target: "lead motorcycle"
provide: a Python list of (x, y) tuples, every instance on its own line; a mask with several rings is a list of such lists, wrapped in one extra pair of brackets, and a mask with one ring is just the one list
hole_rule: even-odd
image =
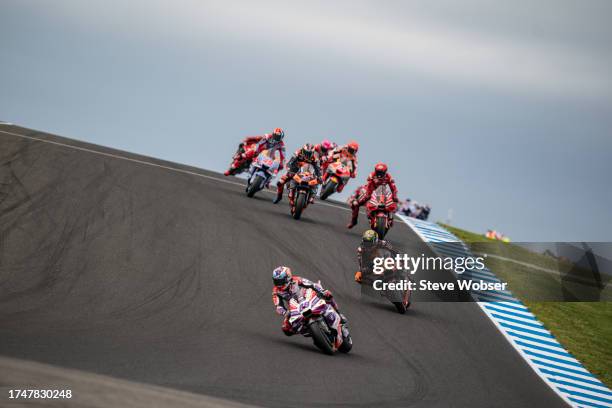
[(320, 182), (314, 173), (311, 165), (305, 163), (293, 177), (289, 183), (288, 190), (288, 195), (291, 213), (294, 219), (299, 220), (303, 211), (309, 204), (316, 194), (317, 187)]
[(381, 185), (374, 191), (366, 205), (367, 215), (370, 222), (371, 229), (377, 232), (380, 239), (383, 239), (393, 224), (393, 215), (397, 210), (397, 205), (393, 200), (393, 196), (387, 185)]
[(325, 200), (332, 194), (338, 191), (338, 187), (342, 185), (346, 185), (350, 179), (351, 169), (345, 160), (338, 160), (329, 164), (323, 177), (323, 183), (320, 196), (321, 200)]
[(301, 334), (306, 337), (312, 337), (314, 343), (316, 347), (326, 354), (332, 355), (337, 351), (344, 353), (348, 353), (352, 348), (352, 340), (347, 325), (340, 323), (341, 319), (340, 316), (331, 305), (327, 304), (323, 299), (318, 296), (315, 290), (309, 288), (297, 299), (291, 299), (289, 302), (289, 321), (295, 333)]
[(247, 183), (246, 192), (248, 197), (252, 197), (259, 191), (263, 190), (269, 183), (271, 179), (278, 171), (280, 164), (280, 162), (271, 157), (268, 150), (263, 150), (258, 156), (255, 161), (251, 164), (249, 177)]

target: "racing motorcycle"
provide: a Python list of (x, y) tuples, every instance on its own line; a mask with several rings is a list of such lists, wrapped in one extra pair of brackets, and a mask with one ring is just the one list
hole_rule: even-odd
[[(405, 288), (397, 289), (392, 290), (388, 289), (381, 291), (381, 295), (388, 299), (396, 308), (399, 314), (405, 314), (410, 305), (411, 290), (405, 284)], [(403, 281), (406, 282), (410, 280), (408, 274), (403, 271), (391, 270), (386, 270), (377, 276), (377, 279), (381, 279), (385, 283), (393, 283), (398, 284)]]
[[(393, 258), (398, 252), (377, 245), (369, 248), (363, 248), (360, 254), (361, 259), (359, 264), (363, 266), (361, 282), (361, 290), (362, 294), (372, 297), (377, 297), (382, 296), (391, 302), (400, 314), (405, 314), (411, 303), (411, 291), (407, 282), (412, 280), (407, 270), (394, 268), (388, 269), (386, 268), (380, 272), (372, 268), (374, 258), (385, 258), (389, 257)], [(374, 290), (375, 286), (375, 281), (381, 281), (385, 284), (395, 284), (394, 288), (389, 290), (389, 286), (383, 286), (383, 290)]]
[(397, 204), (393, 201), (393, 197), (391, 192), (387, 185), (381, 185), (373, 192), (366, 206), (368, 218), (369, 218), (371, 229), (377, 232), (380, 239), (383, 239), (393, 224), (393, 214), (397, 209)]
[(235, 175), (239, 174), (247, 170), (250, 166), (251, 160), (257, 153), (257, 143), (253, 143), (247, 146), (240, 146), (238, 150), (234, 155), (234, 159), (242, 155), (247, 159), (242, 160), (240, 166), (232, 170), (230, 174)]
[(332, 193), (337, 192), (339, 185), (346, 185), (350, 178), (351, 170), (344, 160), (338, 160), (329, 164), (324, 175), (324, 181), (320, 196), (321, 200), (326, 200)]
[(259, 191), (265, 188), (269, 183), (272, 177), (277, 173), (280, 163), (272, 157), (270, 155), (268, 150), (263, 150), (258, 156), (255, 161), (251, 164), (249, 177), (247, 183), (246, 192), (248, 197), (252, 197)]
[(348, 353), (352, 348), (352, 340), (347, 325), (340, 323), (341, 319), (340, 316), (331, 305), (327, 304), (323, 299), (318, 296), (315, 290), (309, 288), (297, 300), (292, 298), (289, 302), (289, 321), (295, 333), (299, 333), (306, 337), (312, 337), (314, 343), (320, 350), (326, 354), (332, 355), (337, 351), (344, 353)]
[(310, 165), (306, 164), (301, 167), (291, 180), (288, 187), (288, 196), (290, 204), (291, 213), (294, 219), (299, 220), (303, 211), (314, 197), (319, 182)]

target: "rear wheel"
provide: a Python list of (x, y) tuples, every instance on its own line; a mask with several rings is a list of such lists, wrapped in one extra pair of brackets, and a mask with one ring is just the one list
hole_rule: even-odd
[(331, 194), (335, 192), (336, 188), (336, 184), (332, 180), (328, 180), (326, 184), (324, 186), (320, 196), (321, 200), (324, 200), (330, 196)]
[(303, 210), (306, 204), (307, 198), (307, 194), (301, 191), (297, 193), (299, 194), (295, 200), (295, 207), (293, 213), (293, 218), (297, 220), (300, 219)]
[(380, 239), (384, 238), (387, 232), (386, 219), (386, 217), (382, 216), (377, 216), (376, 219), (374, 229), (377, 233)]
[(256, 175), (252, 180), (247, 189), (247, 196), (249, 197), (253, 197), (258, 190), (259, 192), (259, 188), (264, 179), (259, 175)]
[(327, 328), (322, 326), (324, 325), (319, 319), (310, 323), (309, 327), (313, 338), (314, 344), (324, 353), (329, 355), (333, 355), (334, 351), (332, 342), (327, 334)]
[(393, 303), (397, 310), (400, 314), (405, 314), (407, 310), (408, 306), (406, 305), (402, 302), (393, 302)]

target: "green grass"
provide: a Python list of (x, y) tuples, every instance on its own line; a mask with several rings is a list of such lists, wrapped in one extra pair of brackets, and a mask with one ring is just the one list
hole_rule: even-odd
[(590, 371), (609, 387), (612, 388), (612, 302), (525, 302), (527, 307), (536, 315), (555, 336), (560, 343), (582, 363)]
[[(533, 299), (558, 299), (563, 286), (560, 276), (538, 272), (528, 266), (492, 258), (486, 260), (487, 266), (503, 281), (508, 282), (509, 289), (522, 301), (553, 334), (561, 344), (581, 362), (590, 371), (608, 386), (612, 388), (612, 301), (597, 302), (553, 302), (533, 301)], [(570, 270), (576, 270), (575, 266), (568, 262), (560, 261), (549, 256), (531, 252), (522, 247), (490, 240), (479, 234), (442, 224), (441, 225), (471, 247), (473, 252), (484, 252), (501, 256), (549, 269), (557, 270), (562, 273)], [(586, 285), (574, 284), (570, 289), (584, 298), (588, 298), (588, 291), (594, 289)], [(610, 292), (609, 288), (596, 294), (605, 299), (609, 298)], [(584, 273), (588, 276), (588, 272), (579, 270), (578, 274)]]

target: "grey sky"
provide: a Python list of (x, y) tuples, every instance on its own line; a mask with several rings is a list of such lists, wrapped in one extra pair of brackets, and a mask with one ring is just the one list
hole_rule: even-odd
[(612, 209), (612, 31), (608, 20), (612, 12), (610, 1), (556, 1), (520, 2), (464, 1), (413, 2), (403, 1), (302, 2), (152, 1), (54, 1), (4, 0), (0, 6), (0, 119), (110, 146), (222, 171), (241, 136), (263, 133), (278, 125), (285, 128), (290, 152), (303, 142), (329, 137), (341, 143), (353, 138), (361, 142), (359, 182), (377, 160), (388, 162), (402, 194), (433, 205), (433, 219), (445, 219), (449, 208), (454, 208), (454, 224), (481, 232), (491, 226), (520, 241), (589, 240), (611, 241)]

